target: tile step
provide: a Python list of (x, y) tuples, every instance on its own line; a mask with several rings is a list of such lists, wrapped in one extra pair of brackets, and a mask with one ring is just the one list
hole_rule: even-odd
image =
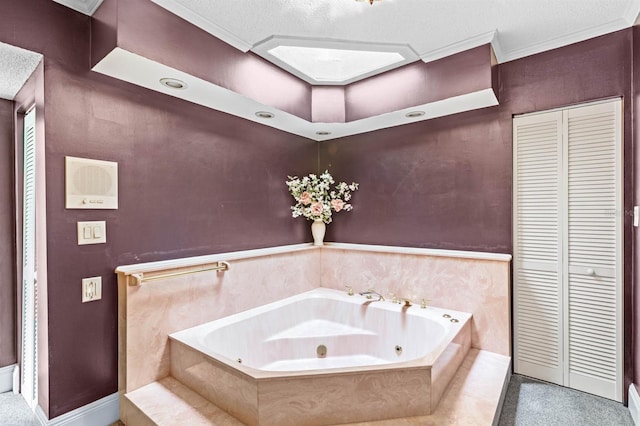
[[(475, 349), (471, 349), (446, 391), (434, 413), (428, 416), (353, 424), (350, 426), (436, 426), (440, 425), (471, 426), (486, 426), (497, 424), (504, 395), (503, 391), (511, 374), (511, 358), (505, 356)], [(121, 399), (121, 415), (123, 423), (127, 426), (246, 426), (172, 377), (168, 377), (126, 394)]]
[(122, 420), (127, 426), (142, 426), (146, 425), (169, 426), (185, 425), (194, 426), (245, 426), (243, 423), (231, 416), (172, 377), (167, 377), (126, 394), (121, 412)]

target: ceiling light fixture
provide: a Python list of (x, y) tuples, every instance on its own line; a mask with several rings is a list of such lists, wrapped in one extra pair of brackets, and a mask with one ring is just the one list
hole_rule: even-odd
[(358, 2), (368, 1), (371, 5), (375, 2), (373, 1), (382, 1), (380, 0), (355, 0)]
[(257, 116), (257, 117), (265, 119), (270, 119), (274, 117), (274, 114), (270, 112), (264, 111), (259, 111), (254, 114)]
[(425, 115), (425, 112), (423, 111), (412, 111), (405, 114), (405, 117), (409, 118), (413, 118), (420, 117)]
[(185, 89), (188, 87), (186, 83), (180, 80), (172, 78), (163, 78), (159, 80), (162, 85), (171, 89), (179, 89), (177, 90)]

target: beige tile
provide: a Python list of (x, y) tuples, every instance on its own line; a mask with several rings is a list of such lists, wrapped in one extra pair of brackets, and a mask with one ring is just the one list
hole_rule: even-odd
[(178, 342), (171, 342), (172, 376), (190, 388), (197, 391), (200, 395), (227, 412), (248, 424), (258, 424), (258, 388), (256, 382), (237, 372), (233, 371), (229, 368), (220, 366), (201, 353)]
[[(148, 385), (124, 396), (129, 400), (152, 420), (153, 424), (160, 426), (176, 426), (180, 425), (199, 426), (242, 426), (243, 423), (221, 410), (174, 379), (169, 377)], [(130, 423), (125, 419), (126, 426), (138, 426), (137, 419)]]
[(307, 426), (343, 423), (365, 418), (373, 419), (403, 417), (402, 416), (428, 413), (430, 409), (430, 379), (428, 369), (404, 370), (378, 372), (374, 375), (355, 374), (318, 376), (293, 380), (284, 380), (270, 381), (260, 385), (260, 413), (261, 425), (295, 426), (303, 424)]
[(470, 330), (471, 326), (468, 322), (460, 332), (456, 338), (438, 358), (432, 368), (432, 380), (431, 412), (433, 412), (437, 407), (441, 398), (466, 357), (470, 349)]
[[(400, 410), (386, 415), (410, 417), (394, 420), (365, 422), (358, 425), (394, 426), (411, 425), (460, 425), (491, 424), (509, 363), (509, 348), (509, 262), (445, 258), (429, 256), (321, 249), (235, 261), (230, 271), (220, 274), (214, 272), (189, 275), (151, 283), (138, 287), (130, 287), (119, 282), (120, 389), (128, 391), (121, 417), (126, 426), (146, 425), (150, 417), (158, 425), (176, 424), (232, 426), (244, 424), (169, 377), (171, 362), (168, 334), (321, 286), (340, 289), (349, 284), (357, 291), (374, 288), (383, 293), (418, 299), (428, 298), (431, 305), (473, 313), (469, 334), (472, 346), (486, 351), (471, 350), (448, 387), (440, 385), (433, 390), (436, 399), (442, 394), (440, 403), (432, 415), (411, 417), (417, 413), (407, 402), (423, 400), (414, 396), (421, 393), (411, 386), (414, 377), (401, 378), (407, 383), (406, 393), (395, 393), (386, 397)], [(331, 390), (314, 406), (302, 405), (294, 396), (284, 394), (286, 387), (298, 386), (291, 382), (282, 381), (260, 394), (261, 410), (278, 421), (272, 424), (301, 424), (304, 414), (295, 417), (292, 413), (318, 410), (327, 405), (338, 414), (350, 390), (363, 386), (384, 389), (387, 381), (335, 382), (327, 388)], [(181, 368), (189, 378), (181, 377), (186, 381), (225, 381), (224, 377), (214, 377), (197, 360)], [(364, 410), (375, 410), (376, 398), (371, 405), (366, 398), (355, 402)], [(335, 414), (324, 419), (331, 422), (346, 424), (350, 418)], [(228, 403), (224, 407), (233, 412), (249, 410)], [(442, 369), (434, 374), (451, 375), (452, 369)], [(453, 351), (452, 358), (461, 357), (460, 351)], [(211, 391), (205, 388), (201, 392), (206, 398)], [(285, 423), (292, 417), (297, 423)], [(230, 386), (235, 389), (240, 387), (237, 383)], [(178, 362), (190, 363), (187, 358)]]
[(447, 389), (434, 413), (428, 416), (358, 423), (351, 424), (350, 426), (485, 426), (492, 425), (500, 400), (502, 388), (506, 375), (510, 373), (510, 358), (503, 355), (472, 349), (464, 361), (460, 369), (451, 382), (451, 386)]
[(423, 298), (429, 299), (429, 305), (471, 313), (473, 317), (472, 324), (472, 347), (505, 355), (510, 355), (510, 347), (509, 262), (390, 253), (370, 252), (340, 249), (322, 250), (322, 286), (330, 288), (343, 289), (344, 285), (350, 285), (357, 291), (374, 288), (385, 296), (389, 294), (419, 300)]
[[(433, 414), (426, 416), (418, 416), (354, 423), (346, 423), (342, 421), (326, 418), (335, 425), (368, 426), (487, 426), (492, 424), (498, 407), (504, 380), (510, 369), (510, 359), (502, 355), (471, 349), (442, 398), (439, 405)], [(151, 384), (126, 396), (151, 418), (159, 426), (187, 425), (230, 426), (240, 426), (244, 424), (222, 411), (172, 378), (166, 378), (157, 383)], [(278, 393), (283, 389), (269, 389), (270, 400), (265, 401), (269, 410), (281, 410), (281, 413), (272, 424), (284, 425), (317, 424), (305, 422), (303, 417), (289, 414), (296, 410), (303, 414), (318, 407), (296, 405), (295, 401), (280, 400)], [(331, 393), (317, 402), (317, 406), (327, 405), (339, 413), (340, 405), (334, 405)], [(410, 391), (410, 395), (406, 395), (397, 404), (401, 409), (408, 399), (415, 398), (416, 391)], [(337, 391), (344, 383), (337, 383), (331, 392)], [(126, 426), (138, 426), (146, 424), (134, 422), (128, 425), (125, 421)], [(384, 383), (372, 384), (367, 382), (366, 386), (384, 386)], [(284, 380), (281, 387), (285, 387), (289, 384)], [(365, 404), (366, 400), (355, 402)]]
[(320, 286), (320, 273), (319, 250), (309, 250), (234, 261), (230, 270), (223, 273), (212, 271), (180, 276), (152, 282), (138, 286), (127, 286), (123, 277), (119, 277), (119, 336), (121, 349), (120, 358), (120, 391), (130, 392), (169, 375), (170, 365), (168, 335), (175, 332), (312, 289)]

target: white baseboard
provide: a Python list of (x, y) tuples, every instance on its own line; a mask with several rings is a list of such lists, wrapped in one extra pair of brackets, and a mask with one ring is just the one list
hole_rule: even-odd
[(55, 418), (50, 421), (39, 406), (36, 409), (36, 418), (40, 426), (107, 426), (119, 420), (119, 394), (115, 393)]
[(628, 408), (636, 426), (640, 425), (640, 396), (634, 384), (631, 384), (629, 388), (628, 401)]
[(7, 391), (12, 391), (13, 387), (13, 371), (17, 364), (13, 364), (8, 366), (0, 368), (0, 393), (9, 392)]

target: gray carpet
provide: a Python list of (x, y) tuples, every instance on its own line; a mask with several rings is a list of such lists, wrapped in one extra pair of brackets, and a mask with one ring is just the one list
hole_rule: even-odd
[(11, 392), (4, 393), (0, 393), (0, 426), (29, 426), (38, 425), (38, 424), (33, 413), (21, 395), (15, 395)]
[(519, 375), (513, 375), (510, 382), (498, 426), (616, 426), (633, 425), (633, 421), (627, 407), (620, 403), (571, 389), (539, 381)]

